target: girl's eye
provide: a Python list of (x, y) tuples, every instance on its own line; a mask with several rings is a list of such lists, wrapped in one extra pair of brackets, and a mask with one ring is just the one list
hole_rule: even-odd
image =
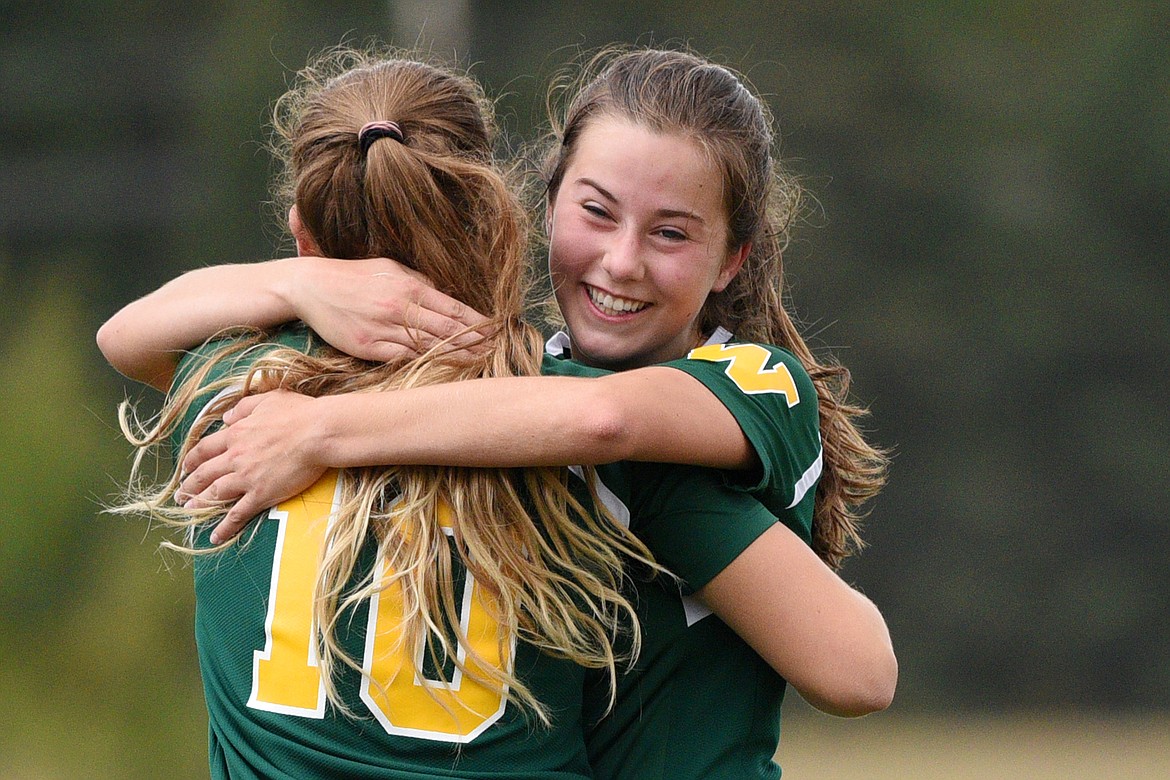
[(658, 231), (660, 236), (672, 242), (685, 241), (687, 237), (686, 234), (679, 230), (672, 228), (663, 228)]
[(608, 216), (606, 210), (602, 207), (594, 203), (583, 203), (582, 208), (590, 214), (597, 217), (604, 218)]

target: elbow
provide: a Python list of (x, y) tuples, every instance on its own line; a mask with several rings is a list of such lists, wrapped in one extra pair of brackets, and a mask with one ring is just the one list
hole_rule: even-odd
[(143, 361), (136, 359), (136, 353), (129, 344), (119, 313), (115, 315), (101, 326), (97, 332), (96, 339), (97, 346), (109, 365), (128, 378), (138, 381), (146, 381), (140, 365)]
[(870, 673), (858, 683), (855, 697), (843, 717), (859, 717), (886, 710), (893, 702), (896, 690), (898, 674), (898, 666), (896, 657), (891, 647), (889, 652), (875, 662)]
[(885, 711), (893, 702), (896, 692), (899, 670), (897, 658), (891, 645), (889, 649), (876, 692), (877, 694), (873, 700), (874, 707), (871, 712)]
[(599, 383), (593, 382), (594, 387), (574, 416), (576, 424), (573, 433), (582, 447), (582, 465), (597, 465), (631, 458), (634, 435), (632, 422), (628, 419), (625, 407), (602, 388)]
[(892, 703), (895, 695), (898, 676), (898, 662), (891, 646), (887, 651), (843, 669), (831, 680), (826, 680), (824, 685), (796, 688), (808, 703), (827, 714), (845, 718), (856, 718), (886, 710)]
[(855, 641), (849, 644), (850, 651), (842, 654), (837, 679), (843, 683), (838, 690), (839, 697), (835, 703), (837, 711), (830, 713), (845, 717), (859, 717), (886, 710), (892, 704), (896, 691), (899, 668), (891, 637), (884, 620), (873, 603), (859, 596), (872, 617), (869, 623), (861, 622), (860, 625), (870, 625), (869, 630), (855, 636)]
[(119, 350), (120, 343), (118, 337), (117, 314), (98, 328), (96, 336), (96, 343), (99, 350), (110, 365), (116, 369), (122, 371), (122, 356)]
[(109, 319), (98, 329), (95, 340), (98, 348), (109, 365), (127, 378), (147, 384), (165, 392), (169, 386), (177, 361), (175, 357), (162, 352), (153, 355), (145, 346), (138, 343), (132, 337), (134, 329), (123, 317), (124, 309)]

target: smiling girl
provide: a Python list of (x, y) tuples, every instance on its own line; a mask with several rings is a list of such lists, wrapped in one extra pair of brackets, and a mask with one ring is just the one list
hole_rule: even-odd
[(550, 190), (555, 195), (548, 219), (551, 245), (550, 270), (557, 302), (570, 334), (574, 359), (595, 367), (617, 371), (670, 361), (684, 355), (702, 341), (697, 318), (709, 296), (724, 290), (740, 269), (750, 245), (745, 242), (728, 250), (730, 239), (716, 164), (693, 143), (682, 135), (662, 134), (620, 116), (596, 118), (578, 138), (576, 149)]
[[(216, 533), (228, 537), (258, 511), (306, 487), (327, 467), (398, 463), (506, 466), (653, 460), (722, 467), (731, 483), (755, 496), (782, 521), (758, 537), (731, 564), (694, 586), (699, 602), (657, 585), (639, 586), (639, 616), (647, 635), (641, 662), (620, 684), (617, 709), (590, 732), (590, 759), (600, 777), (773, 777), (784, 677), (815, 705), (840, 714), (864, 714), (889, 705), (897, 666), (880, 614), (807, 551), (806, 541), (835, 568), (857, 543), (856, 514), (884, 481), (884, 458), (856, 430), (845, 369), (816, 362), (782, 305), (781, 251), (797, 196), (772, 161), (770, 120), (762, 103), (730, 71), (685, 53), (641, 50), (603, 55), (587, 69), (558, 129), (547, 167), (549, 270), (569, 335), (551, 340), (549, 348), (573, 361), (546, 360), (545, 371), (569, 376), (483, 380), (400, 392), (311, 399), (282, 391), (245, 400), (224, 418), (229, 425), (190, 452), (183, 491), (195, 505), (214, 500), (237, 500)], [(319, 259), (301, 258), (266, 264), (205, 269), (186, 275), (114, 316), (98, 337), (111, 362), (129, 376), (158, 382), (169, 375), (176, 352), (231, 324), (269, 325), (300, 317), (345, 351), (373, 358), (424, 347), (481, 323), (477, 314), (408, 277), (405, 294), (391, 292), (405, 275), (390, 261), (367, 261), (337, 270)], [(680, 544), (719, 546), (719, 537), (681, 539)], [(182, 321), (160, 333), (158, 314)], [(595, 379), (584, 366), (621, 371)], [(740, 637), (705, 613), (709, 605)]]

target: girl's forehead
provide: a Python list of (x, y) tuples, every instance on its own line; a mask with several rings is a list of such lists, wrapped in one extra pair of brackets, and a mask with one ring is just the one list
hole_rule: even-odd
[(688, 135), (678, 132), (660, 131), (623, 117), (601, 116), (589, 122), (578, 137), (576, 147), (566, 170), (565, 184), (599, 185), (618, 200), (636, 202), (652, 201), (659, 208), (706, 212), (712, 217), (722, 210), (723, 175), (704, 146)]
[(638, 142), (662, 142), (675, 146), (689, 147), (690, 151), (698, 155), (706, 155), (706, 149), (689, 134), (679, 130), (659, 128), (647, 122), (621, 114), (603, 113), (592, 117), (584, 123), (577, 140), (577, 145), (588, 142), (595, 142), (602, 138), (612, 142), (617, 141)]
[(719, 169), (711, 160), (705, 147), (686, 134), (670, 131), (660, 131), (624, 117), (598, 117), (587, 124), (578, 137), (569, 167), (595, 167), (605, 165), (622, 166), (629, 174), (646, 176), (665, 175), (675, 171), (682, 172), (692, 177), (717, 178), (721, 175)]

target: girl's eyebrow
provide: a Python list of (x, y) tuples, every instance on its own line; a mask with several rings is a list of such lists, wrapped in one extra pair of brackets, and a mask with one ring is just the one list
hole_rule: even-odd
[[(698, 214), (692, 211), (683, 209), (661, 208), (655, 211), (655, 215), (659, 217), (672, 218), (681, 218), (694, 221), (705, 225), (705, 220)], [(576, 179), (576, 183), (585, 185), (594, 189), (607, 200), (616, 203), (620, 202), (617, 198), (594, 180), (586, 177)]]
[(577, 178), (577, 183), (586, 185), (594, 189), (607, 199), (616, 203), (619, 200), (611, 193), (594, 180), (586, 177)]

